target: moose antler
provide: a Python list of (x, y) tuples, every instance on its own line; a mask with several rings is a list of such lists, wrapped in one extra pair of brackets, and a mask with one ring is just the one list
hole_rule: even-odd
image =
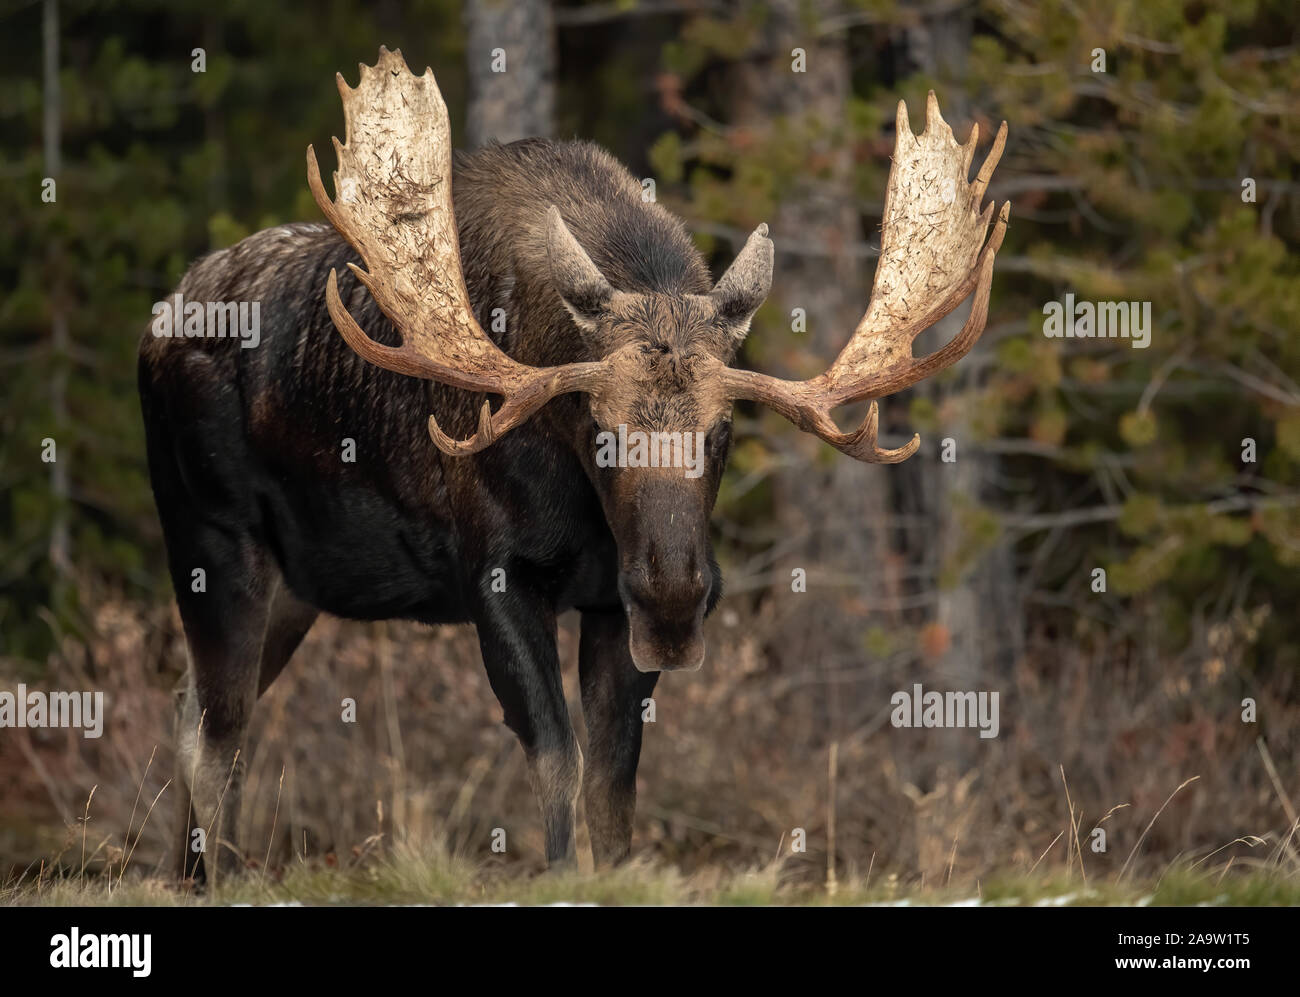
[[(1009, 214), (1009, 202), (1003, 204), (991, 237), (985, 242), (993, 210), (992, 202), (980, 213), (980, 203), (1005, 146), (1007, 127), (1003, 121), (989, 154), (973, 183), (966, 181), (979, 135), (975, 125), (966, 144), (958, 146), (931, 90), (928, 96), (925, 132), (916, 137), (911, 130), (905, 104), (899, 101), (894, 155), (885, 199), (880, 257), (868, 308), (849, 342), (826, 372), (807, 381), (790, 381), (728, 368), (722, 373), (731, 397), (761, 402), (855, 459), (873, 463), (897, 463), (912, 455), (919, 446), (919, 436), (895, 450), (877, 448), (878, 407), (875, 399), (897, 392), (953, 364), (974, 346), (985, 326), (995, 256), (1002, 242)], [(923, 358), (912, 357), (912, 342), (918, 334), (955, 309), (974, 290), (975, 295), (970, 314), (961, 332), (947, 345)], [(857, 431), (842, 433), (828, 414), (834, 407), (872, 398), (868, 415)]]
[[(399, 53), (382, 48), (375, 67), (363, 66), (355, 90), (337, 76), (346, 118), (346, 143), (334, 142), (339, 164), (333, 201), (325, 194), (313, 148), (307, 150), (308, 181), (315, 199), (331, 223), (361, 255), (367, 270), (348, 264), (398, 330), (402, 346), (379, 345), (363, 332), (341, 301), (334, 270), (327, 280), (326, 299), (331, 317), (349, 345), (367, 361), (398, 372), (505, 398), (495, 414), (485, 400), (476, 433), (468, 440), (449, 439), (430, 416), (428, 429), (437, 447), (451, 456), (477, 452), (523, 422), (559, 393), (599, 391), (613, 373), (608, 360), (538, 368), (513, 361), (484, 332), (473, 315), (463, 274), (451, 193), (450, 132), (446, 108), (431, 70), (414, 78)], [(926, 129), (919, 137), (912, 134), (905, 106), (900, 100), (894, 153), (882, 222), (882, 248), (868, 309), (847, 345), (827, 371), (807, 381), (790, 381), (724, 367), (719, 374), (728, 397), (762, 402), (857, 460), (879, 463), (902, 462), (919, 448), (919, 436), (895, 451), (877, 447), (878, 400), (955, 363), (971, 349), (984, 329), (995, 256), (1005, 233), (1010, 204), (1004, 204), (986, 242), (994, 205), (978, 210), (1007, 138), (1005, 121), (974, 183), (966, 180), (979, 135), (976, 126), (965, 144), (958, 147), (932, 93), (928, 95)], [(913, 339), (975, 292), (968, 322), (950, 343), (922, 359), (911, 356)], [(858, 430), (842, 433), (829, 414), (836, 406), (871, 399), (870, 411)]]
[(325, 193), (313, 147), (307, 147), (308, 182), (317, 203), (338, 232), (359, 252), (368, 270), (348, 264), (401, 334), (402, 346), (393, 348), (373, 341), (357, 324), (340, 299), (336, 274), (332, 269), (326, 287), (327, 308), (335, 324), (350, 346), (365, 359), (387, 369), (469, 390), (502, 395), (506, 401), (495, 414), (485, 400), (475, 436), (460, 442), (445, 436), (431, 415), (428, 430), (438, 448), (452, 456), (479, 451), (525, 420), (557, 394), (587, 390), (605, 374), (603, 363), (580, 363), (537, 369), (511, 359), (486, 335), (474, 317), (463, 274), (451, 192), (451, 143), (447, 110), (430, 68), (420, 77), (413, 77), (399, 52), (381, 47), (376, 66), (360, 65), (360, 81), (354, 90), (337, 74), (346, 120), (346, 142), (333, 139), (338, 161), (334, 201)]

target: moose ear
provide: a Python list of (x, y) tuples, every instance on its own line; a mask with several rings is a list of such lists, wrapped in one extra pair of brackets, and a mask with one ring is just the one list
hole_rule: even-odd
[(720, 322), (726, 326), (737, 347), (747, 334), (753, 315), (766, 299), (771, 289), (774, 258), (774, 244), (768, 237), (768, 227), (765, 223), (759, 225), (749, 237), (741, 251), (710, 293), (709, 298), (714, 302)]
[(613, 289), (572, 234), (564, 222), (557, 207), (552, 205), (547, 212), (546, 233), (548, 261), (553, 286), (581, 329), (589, 332), (595, 330), (597, 320), (613, 296)]

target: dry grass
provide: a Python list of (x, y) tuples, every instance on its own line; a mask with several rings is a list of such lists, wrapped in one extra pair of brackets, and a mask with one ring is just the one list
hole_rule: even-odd
[(789, 859), (775, 860), (760, 868), (731, 870), (715, 867), (688, 873), (643, 859), (597, 874), (575, 871), (529, 874), (455, 857), (437, 847), (396, 846), (385, 854), (337, 866), (317, 859), (291, 865), (269, 879), (251, 873), (211, 891), (195, 892), (158, 877), (132, 876), (121, 882), (109, 876), (80, 880), (75, 877), (34, 878), (0, 887), (0, 906), (209, 906), (239, 904), (368, 905), (559, 904), (631, 905), (812, 906), (956, 904), (998, 906), (1202, 905), (1233, 906), (1300, 906), (1300, 883), (1293, 877), (1267, 872), (1225, 876), (1223, 870), (1196, 870), (1181, 862), (1153, 883), (1084, 882), (1077, 876), (999, 876), (972, 889), (906, 887), (897, 876), (840, 880), (833, 891), (787, 875)]
[[(1207, 893), (1298, 899), (1293, 787), (1300, 713), (1289, 679), (1266, 686), (1221, 654), (1214, 669), (1186, 659), (1154, 671), (1121, 655), (1042, 645), (987, 687), (1001, 690), (1002, 735), (982, 741), (973, 730), (896, 730), (888, 723), (889, 695), (916, 682), (945, 689), (945, 677), (922, 654), (900, 651), (839, 668), (833, 660), (778, 668), (773, 659), (787, 620), (723, 612), (711, 622), (709, 662), (702, 673), (664, 678), (643, 755), (636, 837), (639, 864), (611, 876), (542, 876), (542, 833), (517, 747), (486, 684), (472, 629), (321, 622), (256, 712), (241, 826), (255, 873), (236, 888), (249, 901), (351, 897), (360, 902), (466, 902), (476, 899), (600, 898), (596, 902), (856, 902), (866, 899), (1037, 896), (1047, 886), (1094, 899)], [(77, 732), (10, 730), (0, 742), (0, 866), (10, 900), (70, 902), (119, 891), (139, 902), (186, 902), (161, 882), (172, 832), (171, 688), (184, 655), (174, 614), (139, 615), (108, 604), (98, 615), (96, 639), (51, 662), (53, 688), (105, 690), (108, 715), (102, 740), (84, 740)], [(576, 627), (561, 626), (561, 655), (576, 708)], [(1242, 723), (1239, 702), (1246, 693), (1257, 699), (1261, 724)], [(490, 852), (492, 829), (506, 829), (507, 854)], [(357, 723), (341, 722), (341, 700), (357, 701)], [(834, 800), (828, 794), (830, 745), (836, 745)], [(1106, 831), (1106, 851), (1094, 851), (1095, 827)], [(801, 828), (807, 851), (790, 852)], [(590, 863), (580, 836), (581, 869)], [(835, 856), (826, 848), (833, 821)]]

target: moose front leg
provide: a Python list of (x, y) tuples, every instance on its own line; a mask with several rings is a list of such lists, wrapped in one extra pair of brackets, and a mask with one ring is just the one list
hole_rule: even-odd
[(588, 754), (583, 793), (595, 864), (600, 868), (624, 860), (630, 852), (636, 799), (636, 774), (642, 742), (644, 700), (651, 696), (660, 673), (639, 671), (633, 663), (629, 648), (628, 625), (622, 608), (608, 612), (586, 612), (582, 613), (579, 659), (581, 694), (588, 735)]
[(541, 810), (545, 832), (546, 857), (550, 867), (574, 863), (576, 807), (581, 781), (582, 758), (566, 704), (556, 643), (555, 611), (541, 596), (514, 588), (507, 593), (482, 592), (476, 626), (490, 684), (504, 711), (504, 723), (516, 734), (525, 753), (530, 781)]

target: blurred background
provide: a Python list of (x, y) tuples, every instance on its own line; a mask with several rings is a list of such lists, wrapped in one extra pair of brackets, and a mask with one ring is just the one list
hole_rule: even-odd
[[(171, 773), (171, 692), (186, 664), (145, 467), (134, 354), (151, 312), (196, 257), (270, 225), (321, 218), (305, 183), (303, 150), (343, 131), (334, 72), (349, 78), (385, 44), (438, 74), (459, 148), (541, 134), (604, 144), (685, 220), (718, 274), (758, 222), (769, 222), (777, 250), (774, 293), (755, 321), (741, 364), (806, 377), (826, 367), (866, 308), (899, 98), (919, 131), (931, 87), (959, 140), (978, 122), (981, 161), (1002, 118), (1011, 134), (989, 196), (1013, 204), (983, 340), (955, 369), (881, 404), (882, 446), (922, 434), (921, 452), (895, 468), (858, 465), (760, 408), (737, 409), (737, 445), (713, 521), (728, 594), (711, 620), (705, 669), (661, 681), (642, 759), (635, 848), (686, 869), (763, 864), (782, 854), (790, 877), (822, 878), (832, 846), (838, 871), (965, 885), (1035, 864), (1115, 877), (1161, 804), (1187, 780), (1133, 856), (1133, 868), (1157, 873), (1179, 859), (1296, 872), (1297, 700), (1300, 577), (1300, 200), (1300, 10), (1289, 0), (920, 0), (709, 0), (326, 2), (17, 0), (0, 13), (0, 685), (106, 690), (109, 716), (99, 741), (65, 730), (0, 730), (0, 877), (58, 857), (87, 833), (92, 867), (117, 861), (137, 838), (136, 867), (158, 869), (170, 832), (170, 804), (140, 819)], [(244, 805), (245, 841), (263, 843), (273, 867), (295, 857), (352, 863), (403, 837), (437, 841), (483, 862), (540, 866), (541, 831), (518, 749), (487, 686), (471, 629), (321, 621), (259, 709)], [(919, 681), (927, 689), (998, 690), (1002, 731), (894, 729), (889, 696)], [(1046, 338), (1043, 307), (1070, 292), (1080, 299), (1152, 302), (1151, 343)], [(563, 620), (560, 643), (576, 719), (576, 620)], [(959, 329), (966, 306), (917, 341), (926, 353)], [(510, 833), (506, 856), (488, 851), (491, 827)], [(358, 723), (338, 722), (343, 696), (358, 700)], [(794, 828), (806, 830), (808, 851), (789, 855)], [(493, 49), (505, 50), (507, 72), (491, 72)], [(1089, 845), (1104, 815), (1105, 852)]]

